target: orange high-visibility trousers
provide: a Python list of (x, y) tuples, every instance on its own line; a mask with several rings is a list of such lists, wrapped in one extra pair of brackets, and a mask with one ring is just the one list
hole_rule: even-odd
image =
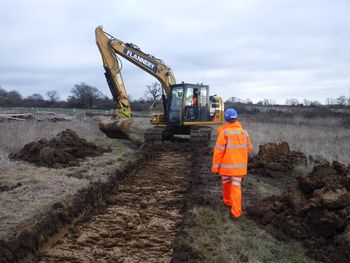
[(241, 184), (241, 177), (231, 176), (222, 176), (222, 180), (223, 200), (224, 204), (228, 206), (231, 206), (231, 213), (233, 217), (237, 218), (241, 216), (242, 214), (242, 205)]

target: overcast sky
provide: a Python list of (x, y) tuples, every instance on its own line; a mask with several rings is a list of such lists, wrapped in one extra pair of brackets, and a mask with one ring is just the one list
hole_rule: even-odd
[[(78, 0), (12, 0), (0, 2), (0, 85), (7, 90), (15, 89), (25, 96), (35, 93), (45, 94), (47, 90), (57, 90), (64, 100), (74, 85), (83, 82), (96, 87), (105, 94), (111, 96), (103, 74), (102, 62), (95, 42), (94, 30), (96, 26), (103, 25), (106, 31), (125, 42), (131, 42), (137, 45), (144, 51), (164, 60), (166, 64), (172, 68), (178, 82), (201, 83), (210, 85), (212, 94), (220, 95), (225, 99), (232, 96), (251, 99), (255, 102), (264, 98), (271, 98), (283, 104), (287, 98), (316, 99), (324, 103), (327, 97), (337, 98), (341, 95), (350, 96), (350, 0), (236, 0), (218, 1), (208, 0), (196, 1), (182, 0), (170, 1), (102, 0), (98, 1)], [(123, 58), (123, 76), (126, 83), (127, 91), (134, 99), (143, 96), (145, 86), (156, 80)]]

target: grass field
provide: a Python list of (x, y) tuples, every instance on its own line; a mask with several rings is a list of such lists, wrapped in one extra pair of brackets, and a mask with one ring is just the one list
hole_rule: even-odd
[(111, 113), (111, 111), (109, 110), (105, 110), (85, 109), (79, 109), (59, 108), (35, 108), (15, 107), (8, 108), (4, 107), (0, 107), (0, 114), (18, 114), (25, 113), (40, 114), (44, 114), (51, 113), (56, 114), (77, 115), (89, 112), (94, 113), (98, 113), (102, 114), (107, 113)]
[(96, 138), (103, 138), (104, 134), (98, 129), (98, 123), (88, 118), (83, 119), (76, 119), (69, 121), (54, 122), (44, 121), (15, 121), (0, 123), (0, 132), (1, 136), (0, 145), (0, 164), (5, 165), (5, 163), (9, 163), (8, 154), (19, 150), (27, 143), (38, 140), (42, 138), (50, 139), (60, 132), (66, 129), (71, 129), (77, 132), (81, 136), (89, 140), (96, 140)]
[[(254, 148), (254, 153), (258, 153), (258, 146), (265, 143), (287, 141), (292, 149), (303, 152), (307, 155), (330, 160), (336, 160), (345, 163), (349, 163), (350, 145), (350, 132), (348, 127), (344, 126), (341, 118), (307, 118), (299, 116), (295, 117), (274, 116), (274, 117), (258, 114), (253, 115), (241, 114), (240, 120), (245, 128), (249, 131)], [(4, 158), (1, 153), (17, 150), (26, 143), (42, 138), (50, 138), (62, 130), (70, 128), (78, 132), (82, 136), (91, 139), (98, 137), (104, 139), (104, 135), (99, 131), (97, 122), (87, 118), (78, 118), (80, 114), (85, 114), (84, 110), (76, 110), (75, 113), (78, 117), (74, 121), (70, 122), (51, 123), (45, 122), (33, 122), (27, 121), (2, 123), (0, 126), (0, 132), (2, 135), (0, 142), (0, 159)], [(73, 109), (40, 109), (39, 114), (37, 109), (29, 109), (23, 108), (11, 109), (1, 108), (0, 112), (36, 113), (41, 116), (46, 112), (51, 112), (59, 114), (74, 114)], [(143, 129), (150, 127), (147, 114), (138, 112), (133, 115), (145, 117), (136, 117), (133, 125), (135, 134), (140, 138)], [(97, 112), (104, 113), (104, 111), (96, 111)]]
[(223, 263), (230, 262), (234, 263), (247, 262), (255, 263), (264, 262), (273, 262), (278, 263), (282, 262), (299, 263), (308, 263), (315, 262), (305, 256), (305, 251), (300, 244), (290, 241), (279, 241), (264, 230), (259, 227), (252, 221), (244, 217), (237, 222), (233, 222), (229, 215), (222, 210), (215, 210), (210, 208), (200, 207), (195, 207), (192, 212), (197, 223), (189, 232), (190, 236), (195, 240), (194, 244), (194, 249), (201, 252), (204, 257), (200, 262), (217, 262)]
[(285, 141), (289, 143), (291, 149), (296, 150), (315, 157), (339, 161), (345, 163), (349, 163), (350, 145), (350, 129), (342, 124), (342, 119), (330, 118), (319, 118), (309, 119), (301, 117), (287, 118), (282, 117), (268, 118), (264, 118), (261, 116), (243, 115), (240, 119), (244, 127), (249, 131), (254, 148), (254, 153), (257, 153), (259, 145), (270, 142), (278, 142)]

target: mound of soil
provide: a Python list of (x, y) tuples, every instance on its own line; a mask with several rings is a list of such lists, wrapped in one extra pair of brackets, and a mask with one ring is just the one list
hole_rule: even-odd
[(290, 175), (293, 170), (294, 166), (300, 164), (306, 164), (307, 158), (302, 152), (291, 151), (289, 146), (287, 142), (283, 142), (281, 143), (270, 143), (259, 146), (259, 150), (258, 155), (253, 158), (249, 165), (250, 172), (258, 174), (264, 176), (278, 178), (285, 176)]
[(347, 167), (341, 163), (335, 162), (331, 163), (324, 161), (314, 167), (311, 173), (307, 176), (299, 176), (297, 179), (299, 185), (277, 196), (272, 196), (262, 200), (247, 209), (248, 215), (277, 234), (286, 234), (291, 237), (303, 240), (310, 249), (310, 253), (316, 258), (326, 262), (350, 262), (350, 165)]
[(88, 142), (84, 139), (79, 137), (74, 131), (68, 129), (58, 134), (51, 140), (42, 139), (36, 142), (32, 142), (25, 145), (19, 152), (11, 154), (9, 157), (13, 159), (22, 160), (35, 164), (39, 166), (44, 166), (56, 168), (60, 168), (78, 165), (80, 159), (90, 156), (91, 157), (102, 155), (105, 152), (111, 151), (112, 150), (97, 146), (93, 142)]

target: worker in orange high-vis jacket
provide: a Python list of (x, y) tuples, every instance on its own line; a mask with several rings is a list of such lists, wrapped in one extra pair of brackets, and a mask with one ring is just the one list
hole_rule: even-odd
[(248, 154), (252, 151), (252, 147), (249, 135), (247, 131), (243, 129), (241, 123), (237, 120), (238, 114), (233, 108), (225, 110), (224, 117), (227, 122), (225, 125), (218, 127), (218, 136), (214, 150), (212, 165), (212, 172), (221, 174), (222, 179), (223, 201), (226, 205), (231, 207), (231, 215), (235, 218), (239, 218), (242, 214), (242, 207), (241, 184), (242, 178), (247, 174)]

